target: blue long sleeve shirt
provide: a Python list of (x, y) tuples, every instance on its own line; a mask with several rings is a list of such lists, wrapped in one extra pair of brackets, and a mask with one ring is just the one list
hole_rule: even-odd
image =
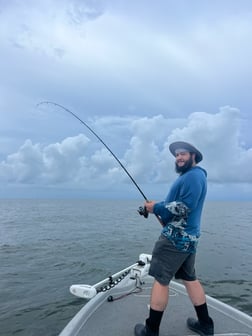
[(200, 225), (201, 215), (206, 194), (207, 190), (207, 180), (206, 182), (207, 173), (204, 169), (198, 166), (195, 166), (185, 173), (181, 175), (176, 179), (169, 192), (165, 200), (165, 201), (157, 203), (154, 206), (153, 213), (161, 217), (164, 226), (169, 225), (169, 221), (171, 223), (174, 216), (166, 207), (167, 204), (175, 201), (184, 203), (189, 209), (189, 213), (184, 230), (187, 234), (198, 237), (200, 236)]

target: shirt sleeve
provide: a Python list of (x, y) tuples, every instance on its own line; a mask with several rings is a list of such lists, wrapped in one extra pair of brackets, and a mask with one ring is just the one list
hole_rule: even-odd
[(155, 203), (153, 210), (153, 213), (158, 216), (160, 216), (163, 223), (166, 224), (172, 217), (172, 215), (170, 211), (165, 207), (166, 203), (167, 202), (163, 201), (161, 202)]

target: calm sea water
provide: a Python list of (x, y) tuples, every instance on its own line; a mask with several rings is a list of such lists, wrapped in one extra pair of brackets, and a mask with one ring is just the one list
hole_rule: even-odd
[[(1, 219), (0, 231), (0, 336), (16, 335), (21, 336), (53, 336), (58, 334), (85, 302), (69, 294), (69, 285), (76, 283), (93, 284), (138, 260), (138, 255), (143, 252), (151, 253), (154, 242), (158, 238), (161, 227), (154, 216), (146, 220), (138, 215), (136, 210), (141, 203), (134, 201), (38, 200), (0, 200)], [(205, 207), (202, 223), (202, 234), (197, 257), (197, 271), (207, 293), (247, 313), (252, 315), (252, 228), (251, 230), (252, 202), (208, 202)]]

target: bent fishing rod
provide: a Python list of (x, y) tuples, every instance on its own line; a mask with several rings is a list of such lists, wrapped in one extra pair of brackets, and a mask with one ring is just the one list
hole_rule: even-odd
[[(145, 200), (147, 202), (149, 201), (148, 200), (146, 196), (140, 188), (132, 176), (126, 168), (118, 158), (108, 146), (94, 130), (76, 114), (67, 108), (62, 105), (55, 102), (49, 101), (43, 101), (38, 103), (36, 106), (38, 107), (41, 105), (52, 105), (62, 109), (73, 116), (75, 118), (79, 121), (100, 141), (114, 158), (125, 172), (138, 190)], [(146, 209), (146, 208), (141, 207), (140, 206), (138, 211), (140, 215), (142, 215), (146, 218), (148, 217), (148, 213)], [(162, 226), (163, 224), (159, 216), (155, 215), (161, 224)]]

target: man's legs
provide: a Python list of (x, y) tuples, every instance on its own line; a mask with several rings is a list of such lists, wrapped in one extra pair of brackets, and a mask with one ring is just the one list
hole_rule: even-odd
[(187, 281), (183, 280), (185, 286), (189, 296), (195, 309), (198, 319), (198, 321), (192, 318), (188, 318), (187, 324), (190, 329), (198, 333), (203, 336), (212, 335), (214, 334), (214, 327), (212, 319), (209, 317), (205, 293), (203, 288), (201, 284), (198, 280), (191, 281)]
[(159, 282), (155, 280), (152, 289), (150, 303), (150, 309), (149, 316), (146, 320), (146, 322), (145, 326), (140, 324), (136, 325), (135, 330), (135, 335), (138, 336), (158, 336), (159, 332), (159, 328), (163, 314), (164, 311), (168, 303), (169, 293), (169, 286), (160, 284)]
[[(181, 253), (173, 244), (170, 240), (161, 235), (159, 239), (156, 243), (152, 255), (152, 259), (150, 267), (149, 274), (155, 278), (155, 280), (152, 289), (150, 304), (149, 318), (146, 319), (146, 324), (137, 324), (135, 328), (135, 336), (158, 336), (159, 326), (160, 325), (163, 313), (168, 303), (169, 289), (169, 284), (175, 273), (180, 279), (195, 280), (196, 278), (194, 269), (195, 255), (190, 253)], [(181, 269), (181, 272), (177, 271)]]

